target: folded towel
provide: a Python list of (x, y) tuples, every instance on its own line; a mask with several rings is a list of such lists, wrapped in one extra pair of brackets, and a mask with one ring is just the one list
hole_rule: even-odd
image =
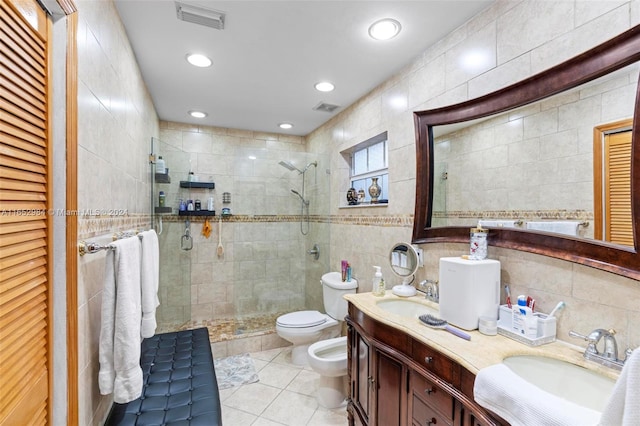
[(526, 228), (532, 230), (536, 230), (548, 232), (557, 233), (574, 236), (577, 236), (580, 222), (576, 221), (549, 221), (545, 222), (544, 221), (540, 222), (526, 222)]
[(604, 410), (599, 424), (603, 426), (635, 426), (640, 425), (640, 349), (635, 349), (626, 361), (623, 370), (614, 387), (612, 394), (607, 403)]
[[(497, 414), (506, 420), (513, 426), (537, 426), (541, 425), (556, 426), (579, 426), (597, 425), (600, 418), (600, 412), (584, 407), (549, 393), (528, 382), (513, 372), (510, 368), (503, 364), (498, 364), (479, 370), (474, 385), (474, 399), (480, 405)], [(527, 401), (526, 405), (522, 401)]]
[(142, 309), (141, 332), (141, 337), (146, 338), (154, 336), (157, 327), (156, 316), (156, 309), (160, 304), (158, 297), (159, 281), (159, 248), (158, 237), (154, 229), (142, 232), (137, 235), (141, 238), (142, 244), (141, 283), (141, 301)]
[(516, 220), (479, 220), (479, 225), (483, 227), (504, 227), (515, 228), (517, 227), (516, 222)]
[(112, 250), (106, 252), (104, 286), (102, 297), (101, 326), (99, 344), (99, 387), (102, 395), (113, 393), (115, 403), (125, 403), (136, 399), (142, 394), (143, 374), (140, 366), (141, 320), (141, 289), (140, 280), (141, 246), (139, 238), (126, 238), (111, 243)]

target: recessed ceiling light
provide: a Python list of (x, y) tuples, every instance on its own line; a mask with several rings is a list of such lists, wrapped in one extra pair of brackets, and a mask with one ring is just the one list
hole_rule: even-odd
[(332, 83), (325, 81), (321, 82), (319, 82), (314, 85), (315, 89), (322, 92), (328, 92), (333, 91), (335, 87)]
[(293, 125), (291, 123), (283, 122), (284, 123), (280, 123), (279, 126), (282, 129), (289, 129), (293, 128)]
[(369, 35), (373, 38), (377, 40), (386, 40), (390, 39), (394, 37), (400, 32), (401, 28), (400, 23), (396, 20), (390, 18), (386, 18), (375, 22), (369, 28)]
[(212, 60), (206, 56), (201, 54), (187, 54), (186, 56), (186, 60), (191, 64), (198, 67), (208, 67), (212, 65)]
[(189, 115), (190, 115), (195, 118), (204, 118), (208, 116), (209, 115), (205, 112), (192, 110), (190, 112), (189, 110)]

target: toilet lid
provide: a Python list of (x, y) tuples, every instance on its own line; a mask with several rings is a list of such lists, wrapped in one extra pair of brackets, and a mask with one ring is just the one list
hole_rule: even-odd
[(278, 317), (277, 322), (278, 325), (286, 327), (300, 328), (305, 327), (311, 327), (325, 323), (327, 320), (326, 316), (317, 311), (299, 311), (286, 314)]

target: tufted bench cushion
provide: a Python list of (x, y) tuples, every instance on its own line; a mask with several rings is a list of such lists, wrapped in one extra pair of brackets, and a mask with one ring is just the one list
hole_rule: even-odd
[(160, 334), (143, 340), (141, 348), (141, 362), (144, 384), (141, 397), (126, 404), (114, 404), (105, 425), (145, 426), (150, 425), (187, 425), (194, 426), (203, 425), (210, 426), (221, 425), (221, 410), (218, 387), (207, 328), (198, 329)]

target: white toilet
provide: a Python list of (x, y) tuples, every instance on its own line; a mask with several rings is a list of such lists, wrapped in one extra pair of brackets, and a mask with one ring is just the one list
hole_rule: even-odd
[(346, 397), (344, 379), (347, 374), (347, 335), (318, 342), (311, 345), (308, 349), (309, 364), (312, 369), (321, 375), (320, 379), (319, 386), (316, 392), (316, 398), (319, 404), (326, 408), (336, 408), (341, 406), (344, 402)]
[[(343, 299), (343, 295), (356, 292), (357, 283), (355, 279), (345, 282), (341, 281), (341, 272), (330, 272), (322, 276), (321, 282), (323, 290), (323, 296), (324, 308), (328, 314), (323, 314), (318, 311), (299, 311), (285, 314), (277, 318), (276, 325), (276, 331), (279, 336), (293, 344), (291, 356), (294, 364), (304, 366), (309, 365), (308, 354), (309, 346), (314, 343), (339, 336), (341, 331), (341, 324), (347, 313), (347, 302)], [(346, 348), (345, 350), (345, 367), (346, 365)]]

